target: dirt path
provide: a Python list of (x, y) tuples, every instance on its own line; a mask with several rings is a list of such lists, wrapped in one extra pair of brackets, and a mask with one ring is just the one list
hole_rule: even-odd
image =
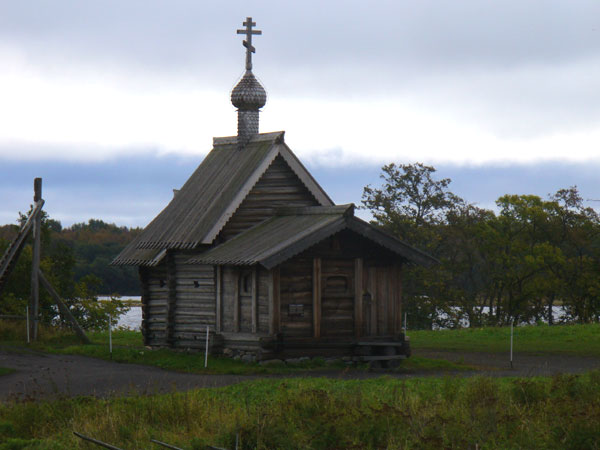
[[(34, 399), (61, 396), (93, 395), (102, 397), (134, 392), (141, 393), (154, 393), (205, 387), (220, 387), (266, 376), (204, 375), (180, 373), (143, 365), (123, 364), (81, 356), (48, 354), (26, 351), (15, 353), (0, 349), (0, 366), (15, 369), (15, 373), (0, 377), (0, 400), (14, 399)], [(524, 376), (549, 375), (560, 372), (575, 373), (600, 368), (600, 359), (573, 356), (535, 355), (515, 355), (513, 369), (510, 369), (507, 354), (420, 351), (414, 353), (421, 356), (459, 361), (483, 367), (480, 371), (457, 374), (466, 376), (476, 373), (494, 376)], [(427, 375), (433, 376), (447, 373), (431, 373), (400, 374), (384, 371), (325, 371), (302, 373), (284, 376), (323, 376), (339, 378), (370, 378), (385, 375), (402, 378)]]

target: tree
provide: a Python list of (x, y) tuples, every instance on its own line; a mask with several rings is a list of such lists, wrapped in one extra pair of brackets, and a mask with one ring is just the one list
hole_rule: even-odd
[[(439, 180), (434, 179), (435, 169), (420, 163), (395, 165), (394, 163), (383, 166), (380, 177), (383, 181), (381, 188), (365, 187), (362, 196), (363, 208), (369, 210), (373, 216), (373, 224), (380, 226), (410, 244), (425, 250), (437, 257), (441, 256), (440, 251), (442, 245), (440, 226), (445, 223), (447, 213), (465, 203), (448, 189), (451, 180), (447, 178)], [(447, 326), (449, 322), (441, 319), (453, 315), (446, 296), (440, 294), (449, 275), (442, 265), (431, 269), (425, 269), (415, 266), (409, 266), (404, 272), (404, 308), (410, 318), (412, 327), (431, 328), (434, 324)]]

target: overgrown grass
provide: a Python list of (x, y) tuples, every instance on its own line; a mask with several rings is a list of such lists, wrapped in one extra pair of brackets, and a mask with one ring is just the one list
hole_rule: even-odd
[(314, 378), (253, 381), (218, 389), (204, 389), (175, 394), (108, 399), (80, 398), (34, 403), (8, 403), (0, 406), (0, 449), (40, 449), (91, 448), (71, 433), (76, 431), (123, 448), (151, 448), (150, 439), (157, 439), (185, 449), (204, 449), (206, 445), (233, 448), (238, 434), (241, 449), (317, 449), (476, 448), (525, 448), (594, 449), (600, 441), (600, 371), (587, 374), (525, 379), (459, 378), (436, 378), (401, 380), (388, 378), (353, 381)]
[(0, 367), (0, 376), (5, 375), (7, 375), (15, 372), (15, 370), (10, 368)]
[[(586, 356), (600, 356), (600, 324), (588, 324), (584, 325), (557, 325), (553, 326), (543, 325), (514, 327), (514, 352), (545, 353), (556, 353)], [(510, 347), (510, 327), (487, 327), (485, 328), (467, 328), (455, 330), (423, 331), (410, 331), (406, 334), (410, 336), (412, 350), (427, 349), (469, 351), (506, 352)]]
[[(41, 327), (39, 341), (27, 347), (32, 349), (51, 353), (84, 355), (124, 363), (131, 363), (149, 365), (171, 370), (194, 373), (250, 375), (273, 374), (288, 374), (302, 371), (347, 370), (368, 370), (365, 364), (351, 369), (342, 362), (329, 363), (319, 358), (293, 364), (282, 363), (265, 366), (255, 363), (247, 363), (229, 358), (209, 356), (208, 367), (204, 369), (204, 353), (177, 351), (166, 349), (147, 349), (143, 345), (141, 332), (126, 330), (117, 330), (112, 333), (113, 353), (109, 353), (108, 340), (108, 332), (92, 332), (88, 333), (93, 345), (82, 345), (77, 337), (72, 332), (48, 327)], [(458, 371), (473, 370), (473, 367), (463, 364), (446, 361), (415, 357), (404, 361), (395, 371), (410, 373), (432, 371)], [(22, 348), (25, 344), (13, 328), (12, 332), (0, 323), (0, 336), (4, 336), (3, 347), (9, 346)]]

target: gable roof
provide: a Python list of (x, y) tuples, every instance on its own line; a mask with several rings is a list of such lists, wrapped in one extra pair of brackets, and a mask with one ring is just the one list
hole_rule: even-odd
[(242, 150), (237, 149), (237, 137), (213, 138), (213, 149), (163, 210), (115, 259), (112, 264), (156, 265), (162, 257), (159, 252), (139, 251), (144, 250), (185, 249), (195, 248), (202, 244), (210, 245), (253, 187), (278, 155), (281, 155), (292, 170), (320, 204), (324, 206), (334, 205), (332, 201), (284, 142), (284, 132), (256, 134)]
[(428, 266), (438, 263), (436, 259), (416, 249), (362, 220), (354, 216), (354, 204), (329, 207), (319, 207), (291, 208), (280, 210), (278, 215), (259, 224), (218, 246), (200, 255), (192, 257), (187, 262), (193, 264), (243, 265), (261, 264), (268, 269), (276, 266), (341, 230), (348, 229), (385, 248), (406, 261)]

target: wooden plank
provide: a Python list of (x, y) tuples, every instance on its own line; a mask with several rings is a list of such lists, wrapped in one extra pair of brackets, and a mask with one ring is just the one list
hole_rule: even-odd
[(321, 334), (321, 294), (322, 290), (321, 269), (321, 258), (314, 258), (313, 261), (313, 331), (313, 337), (319, 338)]
[(279, 333), (280, 329), (280, 277), (279, 266), (269, 270), (269, 318), (270, 316), (269, 325), (269, 334), (272, 335)]
[(222, 266), (218, 265), (216, 268), (216, 331), (221, 333), (222, 329), (222, 270)]
[(167, 301), (167, 321), (165, 329), (168, 344), (172, 343), (173, 336), (177, 294), (176, 290), (177, 284), (177, 268), (174, 256), (172, 252), (167, 252), (167, 290), (168, 294)]
[(373, 336), (377, 335), (377, 322), (378, 324), (377, 315), (378, 292), (377, 289), (377, 268), (372, 266), (369, 270), (369, 279), (371, 298), (370, 316), (371, 321), (370, 326), (370, 335)]
[[(40, 265), (41, 243), (41, 219), (42, 215), (40, 209), (33, 219), (33, 241), (32, 258), (30, 314), (32, 319), (30, 322), (31, 332), (31, 336), (33, 341), (37, 340), (38, 335), (39, 313), (39, 277)], [(34, 204), (42, 199), (42, 178), (34, 178)]]
[(402, 265), (396, 265), (395, 270), (396, 292), (396, 311), (395, 319), (394, 334), (399, 334), (402, 330), (402, 312), (403, 306), (402, 291)]
[(233, 281), (234, 281), (233, 311), (233, 327), (235, 332), (240, 332), (240, 315), (241, 311), (240, 298), (240, 272), (238, 269), (234, 269)]
[(387, 334), (395, 334), (396, 314), (397, 301), (396, 278), (396, 273), (395, 266), (391, 266), (386, 269), (387, 277), (388, 306), (388, 313)]
[(252, 333), (256, 333), (258, 329), (258, 292), (257, 285), (258, 281), (257, 266), (255, 265), (252, 271), (252, 277), (251, 284), (252, 282), (251, 291), (251, 329)]
[(71, 313), (68, 307), (65, 305), (60, 297), (53, 287), (40, 270), (38, 270), (38, 276), (39, 280), (47, 291), (53, 297), (57, 304), (61, 313), (70, 321), (74, 329), (83, 342), (87, 344), (91, 343), (89, 339), (83, 330), (79, 325), (77, 321)]

